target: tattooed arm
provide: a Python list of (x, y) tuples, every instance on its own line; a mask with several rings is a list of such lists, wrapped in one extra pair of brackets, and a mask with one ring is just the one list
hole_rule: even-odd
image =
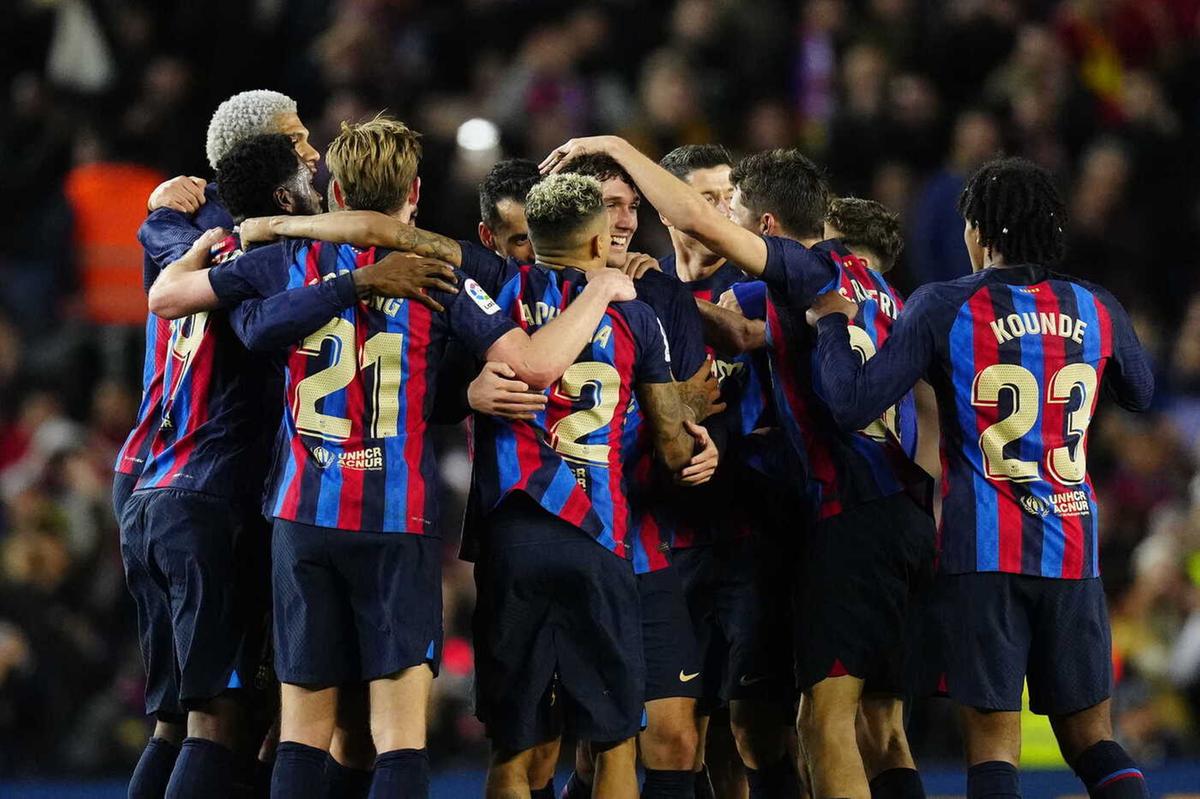
[(364, 247), (384, 247), (443, 261), (457, 267), (462, 267), (462, 250), (457, 241), (433, 232), (426, 231), (383, 214), (371, 211), (339, 211), (331, 213), (307, 216), (274, 216), (246, 220), (239, 228), (244, 242), (272, 241), (281, 237), (302, 238), (349, 244)]

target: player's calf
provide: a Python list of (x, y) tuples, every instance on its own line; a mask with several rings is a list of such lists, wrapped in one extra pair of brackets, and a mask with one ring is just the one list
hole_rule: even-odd
[(811, 764), (813, 777), (813, 793), (815, 797), (849, 797), (868, 799), (870, 792), (862, 758), (859, 753), (857, 741), (856, 719), (863, 686), (862, 679), (847, 675), (822, 679), (804, 694), (798, 727)]
[(872, 696), (861, 699), (857, 722), (858, 746), (869, 783), (872, 799), (923, 799), (925, 795), (923, 786), (908, 744), (903, 723), (903, 701), (897, 696)]
[(1089, 708), (1070, 714), (1051, 717), (1051, 722), (1064, 757), (1087, 788), (1089, 795), (1095, 799), (1143, 799), (1148, 793), (1144, 777), (1136, 763), (1113, 738), (1111, 719), (1110, 701), (1106, 700)]

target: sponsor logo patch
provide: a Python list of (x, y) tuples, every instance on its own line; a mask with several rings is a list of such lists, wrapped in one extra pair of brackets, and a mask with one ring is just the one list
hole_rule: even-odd
[(465, 280), (463, 285), (467, 295), (482, 310), (489, 315), (496, 313), (501, 309), (479, 284), (472, 279), (469, 278)]

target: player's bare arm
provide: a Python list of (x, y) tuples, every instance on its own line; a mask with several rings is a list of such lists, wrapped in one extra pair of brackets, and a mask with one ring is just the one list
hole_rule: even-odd
[(761, 320), (748, 319), (743, 315), (703, 300), (696, 300), (704, 328), (705, 341), (720, 352), (730, 355), (751, 351), (765, 346), (765, 323)]
[(913, 389), (917, 420), (917, 449), (913, 460), (934, 479), (941, 478), (940, 441), (940, 427), (936, 396), (931, 386), (926, 381), (922, 380), (917, 382)]
[(592, 337), (610, 302), (631, 301), (637, 297), (631, 278), (615, 270), (603, 270), (589, 280), (581, 294), (556, 318), (530, 336), (521, 330), (511, 330), (495, 342), (486, 354), (486, 360), (504, 362), (510, 366), (518, 379), (533, 389), (541, 390), (553, 384), (576, 359)]
[(331, 213), (307, 216), (277, 216), (246, 220), (240, 228), (245, 242), (272, 241), (281, 237), (302, 238), (350, 244), (363, 247), (385, 247), (443, 261), (461, 267), (461, 249), (457, 241), (433, 232), (426, 231), (381, 213), (370, 211), (336, 211)]
[(700, 241), (714, 253), (733, 261), (749, 274), (760, 276), (766, 266), (767, 248), (761, 237), (741, 227), (726, 217), (693, 188), (664, 169), (624, 140), (613, 135), (572, 139), (552, 152), (541, 164), (542, 171), (558, 172), (575, 157), (589, 153), (605, 153), (614, 158), (631, 176), (644, 196), (664, 218), (680, 231)]
[(640, 383), (636, 388), (638, 399), (651, 426), (655, 450), (663, 462), (672, 473), (679, 473), (687, 466), (695, 451), (696, 441), (685, 426), (685, 422), (694, 422), (690, 409), (683, 403), (676, 384), (671, 382), (661, 383)]

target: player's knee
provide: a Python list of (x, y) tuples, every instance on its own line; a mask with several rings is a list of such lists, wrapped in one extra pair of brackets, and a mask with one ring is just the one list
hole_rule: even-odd
[(374, 743), (365, 718), (353, 727), (342, 726), (342, 720), (339, 716), (338, 725), (333, 731), (330, 747), (330, 754), (338, 763), (349, 768), (360, 770), (369, 770), (373, 765), (376, 755)]
[(245, 715), (241, 704), (232, 696), (224, 695), (198, 703), (189, 711), (186, 725), (188, 736), (214, 742), (229, 748), (234, 746)]
[(690, 770), (694, 764), (699, 740), (695, 725), (681, 720), (677, 723), (658, 725), (647, 729), (640, 738), (643, 761), (650, 767), (663, 770)]

